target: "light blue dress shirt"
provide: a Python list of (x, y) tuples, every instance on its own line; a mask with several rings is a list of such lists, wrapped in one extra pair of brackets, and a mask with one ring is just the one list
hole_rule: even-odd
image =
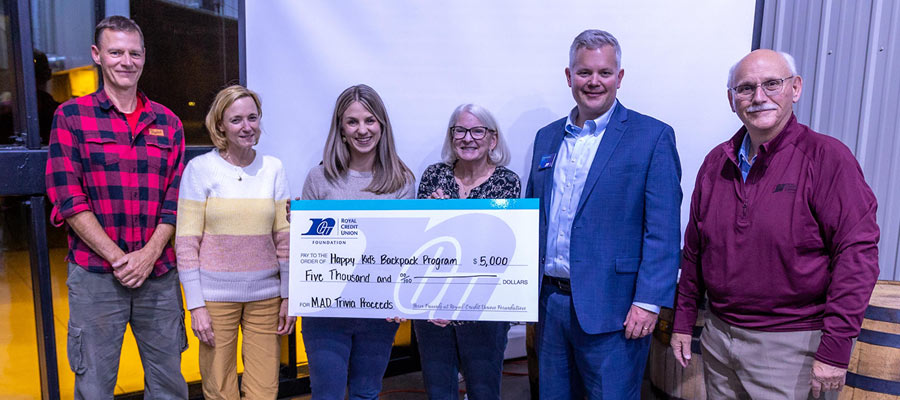
[(748, 160), (748, 156), (752, 143), (750, 138), (749, 133), (746, 133), (742, 142), (739, 152), (738, 156), (739, 166), (742, 176), (742, 180), (746, 181), (747, 177), (752, 166), (758, 154), (753, 156), (753, 158)]
[[(577, 106), (571, 111), (565, 125), (566, 134), (554, 161), (553, 188), (548, 217), (547, 243), (545, 263), (545, 274), (554, 277), (568, 279), (570, 275), (570, 238), (573, 222), (589, 171), (612, 114), (618, 104), (617, 99), (607, 112), (593, 120), (587, 120), (582, 128), (575, 125), (578, 113)], [(636, 302), (637, 306), (655, 313), (659, 313), (659, 306)]]

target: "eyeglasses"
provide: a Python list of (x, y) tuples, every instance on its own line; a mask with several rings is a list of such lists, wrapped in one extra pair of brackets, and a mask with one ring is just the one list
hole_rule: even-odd
[(783, 90), (785, 81), (796, 76), (790, 76), (785, 78), (767, 80), (767, 81), (757, 84), (748, 84), (740, 85), (730, 88), (734, 93), (737, 98), (746, 100), (752, 98), (756, 92), (757, 87), (761, 87), (766, 95), (770, 96), (778, 94)]
[(472, 138), (477, 140), (485, 137), (488, 132), (492, 133), (495, 131), (483, 126), (478, 126), (470, 128), (467, 128), (459, 126), (454, 126), (449, 129), (451, 134), (454, 139), (461, 139), (465, 138), (466, 134), (470, 132)]

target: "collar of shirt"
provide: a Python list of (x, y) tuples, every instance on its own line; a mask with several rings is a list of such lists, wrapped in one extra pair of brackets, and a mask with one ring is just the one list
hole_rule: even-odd
[(99, 108), (109, 114), (113, 109), (129, 122), (131, 140), (134, 140), (143, 129), (152, 124), (156, 120), (157, 116), (153, 110), (148, 97), (142, 91), (137, 90), (136, 94), (137, 100), (135, 109), (132, 113), (137, 115), (129, 118), (129, 113), (124, 113), (115, 106), (106, 91), (101, 86), (94, 94)]
[(755, 155), (751, 158), (748, 157), (750, 149), (750, 147), (752, 144), (749, 133), (745, 133), (744, 138), (738, 152), (739, 169), (740, 168), (743, 180), (746, 181), (748, 175), (750, 170), (758, 155), (759, 154)]
[(610, 120), (612, 114), (618, 103), (616, 99), (611, 107), (606, 112), (595, 119), (591, 120), (586, 120), (583, 127), (579, 127), (575, 125), (575, 121), (577, 120), (578, 110), (577, 106), (573, 108), (568, 117), (565, 126), (565, 131), (567, 132), (567, 136), (571, 135), (577, 138), (583, 135), (589, 135), (596, 136), (604, 132)]
[[(762, 162), (772, 154), (786, 148), (792, 148), (791, 144), (801, 139), (806, 131), (806, 127), (798, 122), (795, 115), (792, 114), (786, 126), (777, 136), (766, 143), (761, 144), (758, 148), (757, 156), (754, 157), (753, 164), (757, 161)], [(739, 165), (739, 152), (748, 133), (746, 126), (741, 126), (720, 149), (726, 153), (726, 158), (736, 165)]]
[(571, 111), (565, 126), (566, 135), (557, 152), (553, 175), (553, 187), (548, 214), (548, 228), (546, 249), (545, 274), (565, 279), (569, 277), (569, 260), (571, 228), (590, 168), (604, 133), (617, 102), (606, 113), (593, 120), (586, 120), (583, 127), (578, 127), (573, 123), (577, 118), (577, 107)]
[[(99, 88), (94, 94), (97, 100), (99, 107), (105, 111), (108, 111), (113, 108), (124, 115), (125, 113), (118, 109), (113, 103), (109, 96), (103, 88)], [(148, 111), (149, 113), (149, 98), (141, 91), (137, 89), (136, 96), (138, 101), (135, 110)]]

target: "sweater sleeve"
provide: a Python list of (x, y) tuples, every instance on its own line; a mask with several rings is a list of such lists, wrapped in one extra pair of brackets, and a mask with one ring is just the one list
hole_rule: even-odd
[(415, 199), (416, 195), (415, 178), (411, 177), (409, 181), (399, 190), (396, 193), (398, 199)]
[(321, 184), (326, 183), (324, 176), (321, 171), (321, 165), (313, 168), (308, 172), (302, 189), (301, 200), (321, 200), (323, 196), (319, 193)]
[(829, 149), (828, 155), (818, 164), (821, 169), (814, 194), (813, 206), (831, 258), (831, 280), (826, 292), (823, 335), (814, 358), (824, 363), (846, 369), (850, 359), (853, 338), (859, 335), (863, 317), (879, 273), (877, 244), (879, 239), (879, 228), (876, 221), (876, 198), (866, 182), (858, 163), (847, 148), (841, 144), (838, 149)]
[(182, 174), (178, 198), (175, 247), (179, 277), (183, 287), (186, 303), (189, 310), (205, 306), (200, 279), (200, 268), (199, 252), (204, 232), (207, 195), (204, 185), (204, 178), (197, 164), (202, 161), (199, 157), (189, 163)]
[(288, 298), (289, 276), (289, 255), (290, 233), (290, 226), (287, 219), (287, 205), (290, 198), (288, 185), (283, 168), (280, 164), (275, 176), (275, 189), (274, 193), (275, 207), (275, 217), (273, 223), (273, 241), (275, 245), (276, 252), (276, 256), (279, 266), (281, 287), (280, 288), (281, 298)]

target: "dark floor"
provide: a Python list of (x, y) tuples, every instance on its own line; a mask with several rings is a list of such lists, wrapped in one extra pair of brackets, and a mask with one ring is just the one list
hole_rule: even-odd
[[(386, 378), (383, 382), (383, 387), (379, 397), (380, 400), (428, 400), (425, 394), (421, 371)], [(522, 358), (505, 361), (502, 385), (501, 400), (530, 400), (530, 394), (526, 360)], [(654, 393), (649, 380), (645, 378), (642, 385), (641, 400), (657, 400), (673, 398), (665, 395), (660, 396)], [(286, 399), (287, 400), (310, 400), (310, 394)], [(464, 382), (460, 383), (460, 400), (464, 400)]]
[[(383, 388), (379, 398), (383, 400), (426, 400), (421, 372), (414, 372), (388, 378), (383, 381)], [(530, 396), (526, 362), (523, 358), (505, 361), (501, 396), (502, 400), (528, 400)], [(292, 400), (310, 400), (310, 395), (295, 397)], [(460, 383), (460, 399), (464, 399), (464, 383)]]

